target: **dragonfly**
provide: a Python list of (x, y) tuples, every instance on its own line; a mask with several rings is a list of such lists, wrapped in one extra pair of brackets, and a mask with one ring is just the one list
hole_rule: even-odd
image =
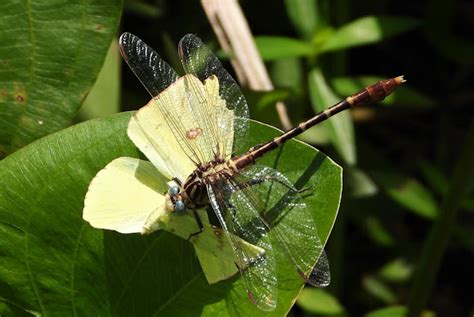
[[(209, 220), (222, 229), (232, 249), (249, 298), (254, 305), (265, 311), (274, 310), (277, 304), (277, 282), (275, 248), (280, 248), (305, 283), (320, 287), (326, 286), (330, 283), (329, 265), (310, 210), (301, 197), (301, 192), (281, 173), (274, 169), (255, 163), (263, 156), (313, 126), (344, 110), (363, 104), (369, 104), (382, 100), (404, 81), (403, 76), (380, 81), (350, 96), (279, 136), (249, 149), (242, 148), (243, 141), (249, 134), (249, 112), (247, 103), (237, 83), (224, 68), (218, 58), (203, 43), (197, 36), (190, 34), (184, 36), (179, 42), (178, 51), (181, 63), (186, 74), (182, 77), (149, 46), (132, 33), (123, 33), (119, 40), (120, 51), (124, 59), (154, 100), (149, 109), (142, 108), (135, 113), (131, 120), (139, 135), (156, 149), (159, 142), (150, 130), (150, 111), (156, 112), (165, 122), (177, 144), (194, 165), (191, 173), (183, 180), (172, 173), (180, 168), (169, 153), (161, 150), (161, 158), (156, 158), (157, 164), (166, 165), (174, 182), (167, 191), (168, 210), (178, 213), (192, 212), (199, 228), (197, 235), (203, 230), (203, 224), (196, 210), (206, 208), (209, 212)], [(263, 249), (264, 253), (257, 256), (246, 251), (235, 237), (240, 238)], [(294, 243), (295, 238), (304, 239), (305, 244)], [(270, 192), (272, 199), (270, 206), (266, 202)]]

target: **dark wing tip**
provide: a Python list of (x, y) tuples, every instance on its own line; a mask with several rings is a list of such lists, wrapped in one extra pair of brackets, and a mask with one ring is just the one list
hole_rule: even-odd
[(136, 49), (137, 45), (137, 43), (143, 42), (140, 38), (133, 34), (128, 32), (123, 32), (119, 38), (119, 47), (121, 54), (127, 62), (128, 58), (132, 52)]
[(323, 249), (323, 252), (317, 262), (312, 271), (307, 278), (306, 282), (316, 287), (320, 287), (321, 288), (326, 287), (330, 284), (331, 278), (328, 260), (326, 254)]
[(129, 55), (130, 42), (132, 41), (135, 36), (133, 34), (126, 32), (125, 32), (121, 34), (119, 38), (119, 49), (122, 56), (125, 60), (127, 60)]
[(127, 32), (125, 32), (121, 34), (119, 38), (119, 44), (121, 47), (125, 46), (135, 38), (137, 37), (131, 33)]

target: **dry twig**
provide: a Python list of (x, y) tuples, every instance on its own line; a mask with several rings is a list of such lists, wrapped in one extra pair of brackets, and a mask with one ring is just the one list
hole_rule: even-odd
[[(251, 32), (241, 8), (236, 0), (201, 0), (201, 3), (223, 49), (232, 56), (231, 61), (239, 81), (242, 85), (247, 86), (251, 89), (259, 91), (268, 91), (273, 89), (268, 73), (255, 45)], [(276, 107), (283, 129), (287, 130), (292, 127), (291, 122), (287, 114), (286, 108), (283, 102), (277, 102)]]

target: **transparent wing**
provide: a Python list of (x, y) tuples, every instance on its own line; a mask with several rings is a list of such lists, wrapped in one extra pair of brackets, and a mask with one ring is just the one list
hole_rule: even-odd
[(327, 258), (326, 252), (323, 249), (323, 251), (311, 273), (310, 272), (309, 280), (313, 286), (320, 287), (327, 287), (330, 283), (330, 275), (329, 262)]
[(178, 50), (183, 67), (188, 74), (193, 74), (202, 81), (212, 76), (216, 76), (219, 82), (219, 95), (225, 101), (227, 108), (233, 110), (234, 114), (234, 136), (233, 149), (234, 153), (239, 153), (247, 149), (238, 147), (246, 137), (248, 132), (248, 107), (245, 98), (242, 93), (239, 86), (229, 73), (225, 70), (218, 58), (207, 48), (199, 38), (192, 34), (188, 34), (183, 37), (179, 43)]
[(312, 216), (311, 212), (289, 180), (279, 172), (269, 167), (255, 165), (248, 168), (235, 177), (245, 195), (260, 212), (272, 234), (277, 240), (280, 246), (295, 266), (298, 272), (306, 282), (319, 287), (328, 286), (330, 278), (328, 262)]
[(210, 77), (203, 83), (193, 75), (185, 75), (155, 98), (155, 102), (183, 151), (197, 164), (205, 164), (213, 160), (218, 156), (225, 159), (230, 158), (233, 138), (233, 111), (226, 108), (225, 103), (218, 95), (219, 83), (216, 77)]
[(165, 89), (177, 80), (179, 76), (156, 52), (139, 38), (131, 33), (123, 33), (119, 39), (119, 43), (120, 51), (124, 59), (135, 74), (148, 91), (153, 98)]
[[(186, 162), (182, 156), (188, 156), (175, 141), (176, 137), (170, 129), (170, 125), (162, 112), (153, 101), (148, 104), (142, 108), (134, 115), (130, 121), (128, 129), (128, 135), (153, 164), (163, 172), (168, 177), (174, 177), (178, 175), (184, 176), (188, 171), (194, 169), (194, 161)], [(177, 73), (150, 47), (138, 37), (129, 33), (124, 33), (120, 36), (119, 43), (120, 51), (124, 59), (137, 77), (152, 97), (156, 97), (163, 91), (177, 81), (179, 77)]]
[[(232, 151), (234, 124), (234, 110), (227, 108), (225, 101), (219, 96), (220, 83), (217, 77), (213, 75), (202, 80), (191, 74), (182, 77), (177, 80), (177, 74), (149, 46), (135, 36), (125, 32), (120, 39), (121, 51), (131, 68), (153, 97), (155, 105), (150, 104), (138, 111), (133, 120), (143, 133), (133, 133), (142, 139), (146, 138), (159, 153), (158, 157), (172, 165), (173, 155), (168, 155), (169, 150), (157, 149), (163, 141), (155, 138), (158, 134), (157, 130), (165, 128), (157, 120), (165, 121), (170, 133), (161, 133), (173, 135), (180, 147), (195, 165), (205, 164), (219, 156), (225, 159), (229, 159)], [(150, 120), (150, 113), (153, 113), (153, 120), (157, 121), (155, 125)], [(153, 156), (154, 152), (146, 156)], [(154, 160), (161, 163), (159, 159)]]
[[(277, 299), (277, 279), (274, 254), (265, 224), (252, 204), (238, 187), (229, 180), (229, 182), (221, 182), (217, 184), (207, 185), (208, 193), (211, 205), (228, 239), (236, 257), (236, 263), (239, 269), (250, 300), (259, 308), (266, 311), (270, 311), (275, 308)], [(256, 257), (252, 254), (248, 253), (239, 243), (235, 236), (237, 236), (248, 242), (265, 250), (265, 253)]]

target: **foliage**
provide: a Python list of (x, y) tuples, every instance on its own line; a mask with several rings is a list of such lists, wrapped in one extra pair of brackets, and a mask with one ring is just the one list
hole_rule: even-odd
[[(137, 150), (125, 133), (130, 113), (125, 113), (88, 121), (41, 139), (9, 156), (0, 163), (0, 176), (6, 188), (0, 193), (0, 210), (2, 237), (0, 248), (3, 254), (0, 270), (2, 300), (18, 309), (40, 315), (58, 314), (63, 315), (176, 315), (185, 316), (202, 314), (212, 316), (214, 312), (245, 315), (255, 310), (247, 297), (241, 281), (236, 278), (210, 286), (205, 279), (190, 243), (166, 232), (158, 232), (150, 236), (124, 235), (95, 229), (82, 219), (83, 199), (90, 181), (100, 169), (115, 158), (121, 156), (137, 157)], [(304, 199), (316, 214), (315, 218), (321, 239), (326, 240), (335, 219), (341, 191), (341, 169), (319, 152), (295, 141), (265, 159), (262, 164), (276, 167), (300, 187), (316, 187), (320, 190)], [(302, 286), (301, 278), (284, 260), (284, 255), (280, 249), (278, 273), (281, 278), (278, 307), (273, 313), (276, 317), (288, 310)], [(253, 123), (247, 146), (257, 144), (278, 134), (274, 129)], [(297, 160), (291, 156), (295, 152), (301, 153)]]
[[(474, 140), (465, 137), (472, 120), (472, 69), (474, 41), (464, 36), (472, 33), (472, 14), (467, 3), (449, 3), (438, 0), (402, 5), (397, 1), (287, 0), (279, 2), (240, 1), (276, 89), (266, 93), (246, 92), (252, 118), (279, 126), (273, 103), (283, 98), (293, 122), (298, 122), (373, 81), (402, 74), (406, 75), (407, 85), (377, 107), (361, 107), (310, 130), (301, 138), (326, 152), (344, 167), (344, 193), (340, 213), (327, 247), (333, 283), (326, 290), (305, 289), (292, 312), (296, 317), (308, 313), (337, 316), (413, 316), (423, 309), (423, 316), (467, 315), (474, 310), (471, 298), (474, 288), (467, 281), (474, 262), (473, 215), (474, 207), (472, 163), (468, 161)], [(0, 157), (4, 158), (0, 165), (0, 316), (36, 315), (150, 315), (164, 309), (174, 315), (232, 313), (223, 300), (238, 282), (237, 278), (216, 287), (207, 286), (189, 243), (164, 232), (149, 237), (125, 236), (91, 229), (80, 216), (87, 185), (96, 172), (115, 157), (140, 155), (124, 133), (128, 113), (90, 120), (122, 110), (135, 110), (150, 99), (130, 71), (123, 70), (121, 101), (118, 95), (120, 62), (113, 48), (103, 64), (112, 40), (118, 36), (117, 25), (122, 16), (123, 30), (138, 34), (177, 68), (176, 41), (186, 33), (196, 33), (217, 50), (217, 46), (208, 22), (197, 1), (125, 1), (124, 8), (119, 0), (94, 1), (36, 2), (6, 0), (0, 6)], [(317, 152), (294, 141), (284, 148), (281, 160), (275, 152), (266, 163), (278, 162), (293, 182), (302, 175)], [(326, 159), (327, 165), (310, 178), (320, 196), (334, 197), (331, 187), (319, 188), (326, 171), (336, 167)], [(325, 241), (331, 230), (337, 203), (333, 201), (327, 217), (319, 218), (320, 232)], [(249, 147), (276, 133), (267, 127), (253, 124), (254, 134), (248, 141)], [(325, 199), (310, 202), (317, 213)], [(87, 122), (67, 128), (74, 120)], [(288, 308), (294, 293), (284, 300)], [(94, 90), (84, 103), (96, 79)], [(292, 151), (299, 153), (297, 158), (291, 158)]]

